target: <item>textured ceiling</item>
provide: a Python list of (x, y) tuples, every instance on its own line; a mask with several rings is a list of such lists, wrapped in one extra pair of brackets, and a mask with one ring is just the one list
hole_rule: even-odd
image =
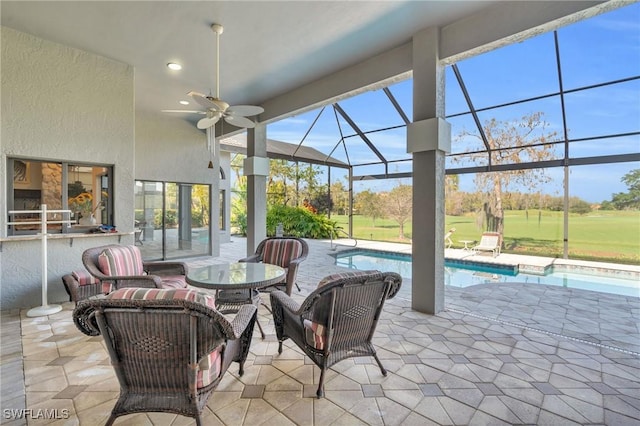
[[(178, 100), (190, 100), (185, 94), (192, 90), (208, 93), (215, 90), (215, 36), (210, 27), (212, 23), (222, 23), (220, 97), (232, 104), (261, 104), (267, 100), (409, 41), (417, 30), (435, 25), (444, 25), (471, 14), (493, 2), (483, 1), (380, 1), (329, 2), (309, 1), (288, 2), (268, 1), (255, 2), (237, 1), (96, 1), (4, 1), (0, 2), (2, 25), (49, 40), (97, 54), (135, 66), (136, 110), (157, 112), (163, 109), (199, 108), (193, 104), (187, 107), (178, 104)], [(171, 61), (180, 62), (185, 67), (178, 73), (169, 71), (165, 65)]]

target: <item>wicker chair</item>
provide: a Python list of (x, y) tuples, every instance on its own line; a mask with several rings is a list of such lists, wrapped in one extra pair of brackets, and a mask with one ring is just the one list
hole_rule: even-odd
[(290, 337), (321, 370), (317, 392), (318, 399), (324, 395), (324, 384), (325, 370), (340, 361), (350, 357), (373, 356), (382, 372), (386, 377), (386, 372), (378, 357), (371, 341), (386, 299), (394, 297), (400, 289), (402, 279), (400, 275), (392, 272), (368, 271), (361, 271), (337, 274), (326, 277), (318, 284), (318, 288), (313, 292), (300, 304), (283, 292), (275, 291), (270, 294), (272, 311), (278, 342), (278, 352), (282, 353), (283, 341)]
[(113, 244), (91, 248), (84, 251), (82, 261), (88, 272), (103, 283), (111, 283), (115, 289), (130, 287), (163, 288), (186, 288), (186, 281), (187, 265), (182, 262), (143, 262), (139, 248), (134, 245), (121, 246)]
[(62, 278), (63, 284), (66, 291), (69, 296), (69, 300), (76, 303), (80, 301), (91, 297), (95, 297), (107, 294), (111, 291), (111, 285), (102, 283), (86, 271), (80, 270), (76, 270), (69, 274), (65, 274)]
[[(232, 313), (240, 301), (248, 300), (250, 295), (246, 292), (251, 292), (251, 298), (257, 305), (261, 300), (259, 292), (270, 292), (276, 290), (284, 290), (290, 296), (294, 285), (301, 291), (296, 281), (298, 267), (301, 262), (306, 259), (309, 251), (308, 244), (303, 239), (294, 237), (270, 237), (260, 242), (254, 255), (239, 260), (239, 262), (267, 263), (276, 265), (285, 269), (286, 273), (285, 277), (282, 282), (259, 290), (225, 290), (218, 292), (217, 296), (218, 308), (226, 313)], [(266, 337), (264, 331), (258, 320), (257, 324), (263, 339)], [(263, 304), (268, 310), (269, 306)]]
[(261, 291), (275, 289), (284, 291), (290, 296), (294, 285), (301, 291), (296, 281), (298, 268), (300, 263), (305, 260), (309, 252), (308, 244), (303, 239), (294, 237), (270, 237), (260, 242), (256, 250), (255, 254), (239, 260), (239, 262), (262, 262), (277, 265), (283, 268), (287, 271), (286, 277), (284, 281), (266, 289), (261, 289)]
[(74, 310), (73, 317), (76, 326), (84, 333), (91, 336), (102, 335), (120, 386), (120, 395), (106, 424), (111, 425), (118, 416), (142, 412), (165, 412), (195, 418), (197, 426), (202, 424), (201, 414), (210, 396), (220, 382), (232, 362), (238, 362), (240, 376), (244, 371), (244, 365), (250, 346), (257, 309), (254, 305), (244, 305), (230, 322), (214, 308), (213, 297), (195, 290), (183, 289), (163, 289), (125, 288), (113, 292), (105, 298), (80, 301)]

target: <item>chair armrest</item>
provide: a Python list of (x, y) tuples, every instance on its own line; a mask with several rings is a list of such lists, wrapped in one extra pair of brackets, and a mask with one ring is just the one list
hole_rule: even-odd
[(186, 263), (180, 262), (143, 262), (143, 270), (149, 274), (164, 275), (186, 275), (188, 270)]
[(252, 320), (255, 320), (255, 314), (257, 310), (256, 306), (251, 304), (242, 305), (235, 315), (231, 323), (231, 325), (234, 334), (233, 339), (239, 339), (250, 324)]
[(261, 261), (261, 256), (257, 254), (255, 254), (238, 260), (238, 262), (255, 263), (257, 263)]
[(62, 277), (63, 284), (66, 291), (70, 298), (69, 302), (70, 301), (77, 301), (80, 299), (79, 294), (79, 288), (80, 286), (77, 280), (70, 274), (67, 274)]
[(271, 291), (270, 296), (272, 309), (274, 310), (276, 305), (281, 307), (294, 314), (300, 314), (301, 305), (296, 301), (284, 292), (280, 290), (276, 290), (272, 292)]
[(139, 276), (107, 276), (102, 280), (108, 282), (114, 282), (116, 289), (127, 287), (161, 288), (162, 280), (160, 276), (156, 275), (141, 275)]
[(383, 275), (383, 280), (390, 283), (389, 291), (387, 295), (387, 299), (393, 298), (399, 291), (402, 284), (402, 278), (399, 274), (392, 272), (384, 272)]

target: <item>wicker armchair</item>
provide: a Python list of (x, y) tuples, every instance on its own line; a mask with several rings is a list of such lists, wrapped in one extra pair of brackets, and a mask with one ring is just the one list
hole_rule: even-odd
[(300, 304), (283, 292), (275, 291), (270, 294), (272, 312), (279, 344), (277, 352), (282, 353), (282, 345), (284, 340), (290, 337), (321, 370), (317, 392), (318, 399), (324, 395), (324, 384), (325, 370), (340, 361), (350, 357), (373, 356), (382, 372), (386, 377), (386, 372), (378, 357), (371, 341), (386, 299), (394, 297), (400, 289), (402, 278), (398, 273), (374, 271), (362, 271), (337, 274), (326, 277), (318, 284), (318, 288), (313, 292)]
[(139, 248), (134, 245), (123, 246), (114, 244), (91, 248), (84, 251), (82, 261), (88, 272), (103, 283), (111, 283), (114, 289), (129, 287), (164, 288), (186, 288), (186, 281), (187, 265), (182, 262), (143, 262)]
[(306, 259), (309, 252), (308, 244), (303, 239), (294, 237), (270, 237), (260, 242), (254, 255), (239, 260), (239, 262), (262, 262), (277, 265), (283, 268), (287, 271), (286, 277), (283, 282), (267, 288), (266, 291), (274, 287), (278, 290), (283, 290), (290, 296), (294, 285), (301, 291), (296, 281), (298, 267), (301, 262)]
[(69, 300), (73, 302), (77, 302), (91, 297), (95, 297), (107, 294), (111, 291), (111, 285), (102, 283), (86, 271), (80, 270), (76, 270), (69, 274), (65, 274), (62, 278), (63, 284), (66, 291), (69, 296)]
[(207, 401), (220, 382), (232, 362), (238, 362), (240, 376), (244, 371), (244, 365), (250, 346), (257, 308), (252, 305), (244, 305), (230, 322), (215, 309), (213, 297), (195, 290), (181, 289), (161, 289), (125, 288), (113, 292), (105, 298), (80, 301), (74, 310), (73, 317), (76, 326), (84, 333), (91, 336), (102, 335), (118, 380), (120, 384), (120, 395), (106, 424), (111, 425), (118, 416), (142, 412), (165, 412), (195, 418), (197, 426), (202, 424), (201, 415)]

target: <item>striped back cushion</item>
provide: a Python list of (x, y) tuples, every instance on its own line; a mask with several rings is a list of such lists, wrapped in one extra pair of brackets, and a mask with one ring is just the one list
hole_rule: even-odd
[(215, 310), (215, 298), (211, 295), (192, 289), (168, 289), (146, 288), (128, 287), (114, 291), (107, 296), (108, 299), (143, 300), (186, 300), (196, 302), (209, 307)]
[(141, 254), (138, 247), (132, 245), (128, 246), (119, 246), (107, 248), (98, 256), (98, 264), (102, 273), (108, 276), (119, 276), (142, 275), (144, 272)]
[(302, 254), (302, 245), (299, 241), (292, 239), (273, 239), (265, 242), (262, 258), (263, 263), (266, 263), (280, 266), (284, 268), (288, 267), (291, 261), (298, 257)]
[(96, 278), (87, 271), (83, 270), (72, 271), (72, 276), (77, 280), (80, 286), (82, 286), (92, 284), (96, 284), (100, 282), (99, 279)]

